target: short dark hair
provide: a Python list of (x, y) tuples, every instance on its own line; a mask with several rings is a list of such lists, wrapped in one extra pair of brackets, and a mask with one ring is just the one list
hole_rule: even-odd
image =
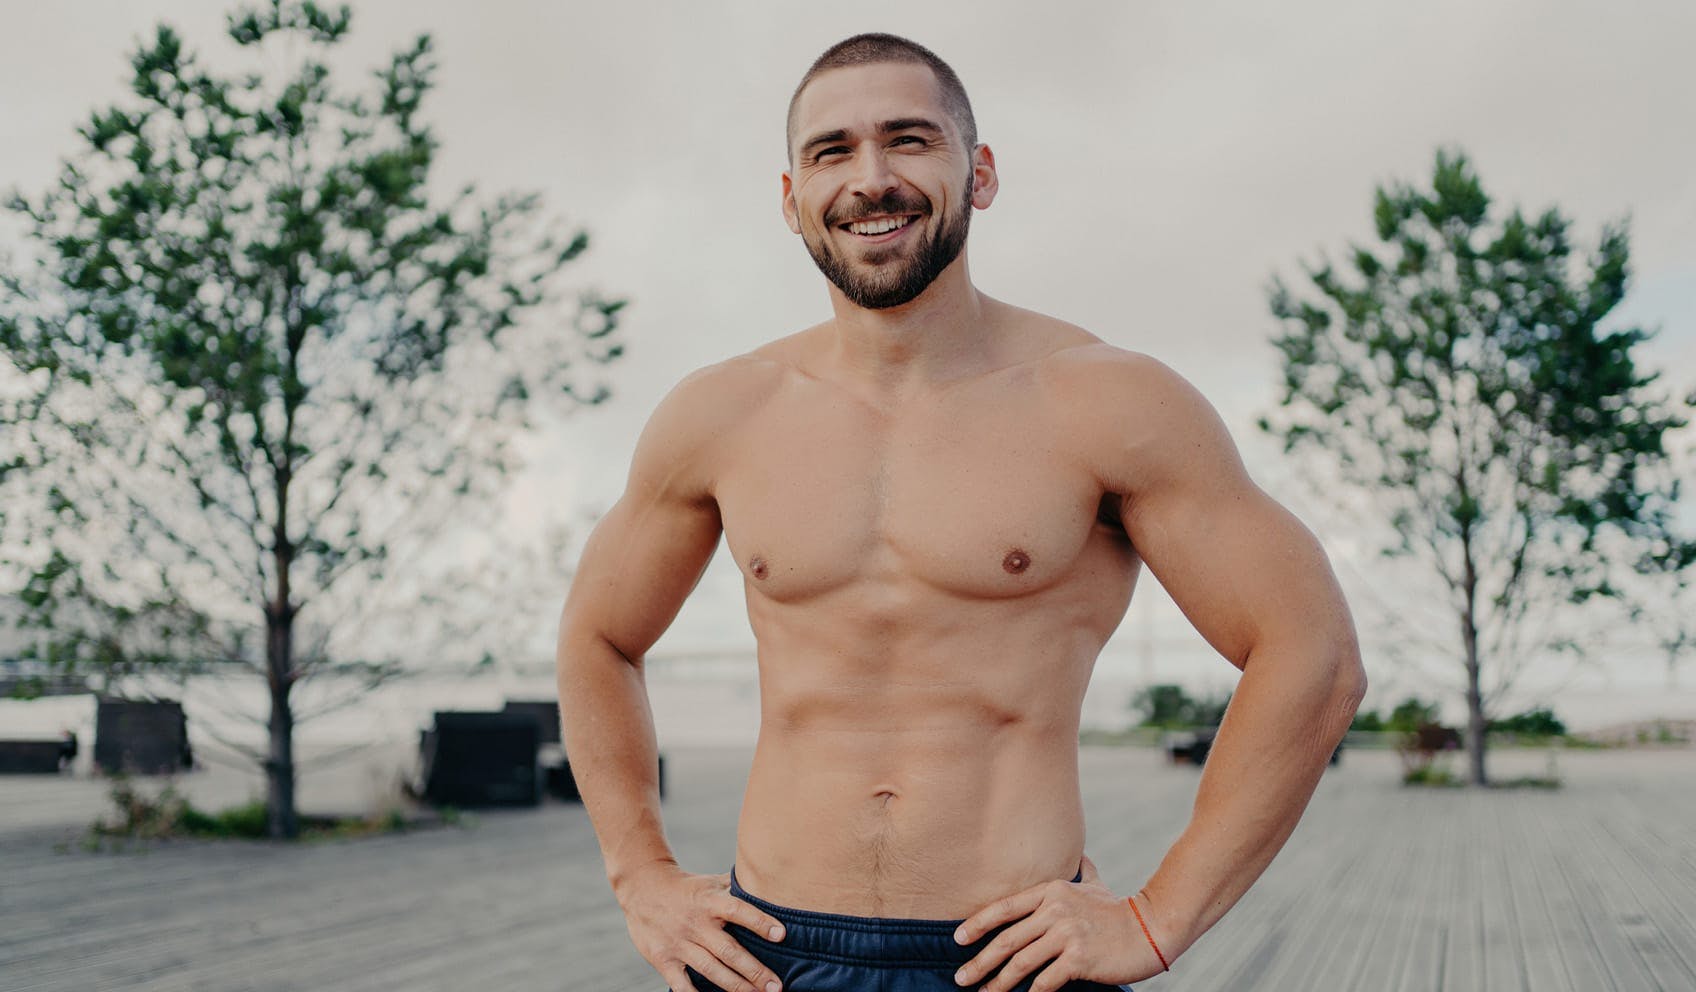
[(946, 110), (960, 132), (969, 153), (977, 144), (977, 130), (968, 95), (958, 76), (950, 66), (929, 49), (910, 40), (887, 33), (862, 33), (833, 45), (814, 61), (797, 86), (789, 104), (786, 128), (787, 152), (792, 155), (795, 136), (796, 110), (802, 92), (818, 74), (837, 68), (886, 63), (912, 63), (926, 65), (936, 78)]

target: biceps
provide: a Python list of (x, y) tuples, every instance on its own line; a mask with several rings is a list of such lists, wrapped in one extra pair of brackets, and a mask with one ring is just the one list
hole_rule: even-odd
[(1341, 594), (1327, 559), (1315, 536), (1291, 514), (1244, 478), (1240, 485), (1209, 494), (1177, 493), (1139, 507), (1131, 522), (1131, 536), (1151, 571), (1202, 636), (1236, 666), (1242, 668), (1252, 650), (1270, 639), (1312, 637), (1348, 623)]
[(571, 636), (601, 636), (632, 661), (640, 658), (665, 631), (700, 578), (717, 545), (721, 525), (716, 506), (709, 502), (695, 504), (663, 500), (633, 500), (628, 494), (599, 521), (585, 547), (567, 597), (561, 624), (561, 645)]

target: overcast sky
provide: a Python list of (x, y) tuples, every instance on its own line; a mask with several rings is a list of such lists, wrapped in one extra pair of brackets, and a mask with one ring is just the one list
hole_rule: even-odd
[[(970, 255), (976, 283), (993, 296), (1079, 323), (1113, 344), (1154, 354), (1197, 383), (1227, 418), (1260, 481), (1326, 532), (1292, 481), (1297, 470), (1252, 432), (1253, 417), (1272, 405), (1277, 374), (1263, 289), (1271, 275), (1368, 236), (1372, 188), (1388, 180), (1425, 181), (1438, 145), (1464, 146), (1498, 203), (1561, 207), (1588, 246), (1605, 220), (1631, 218), (1634, 284), (1620, 318), (1664, 329), (1647, 354), (1683, 390), (1696, 383), (1696, 74), (1689, 55), (1696, 3), (1435, 2), (1394, 5), (1336, 1), (1036, 4), (1000, 2), (813, 4), (453, 2), (357, 2), (348, 64), (374, 67), (419, 31), (433, 33), (442, 70), (425, 110), (441, 139), (440, 188), (475, 182), (485, 191), (541, 190), (555, 213), (590, 230), (594, 246), (578, 270), (583, 284), (628, 297), (627, 356), (611, 373), (614, 401), (539, 439), (514, 519), (520, 529), (616, 499), (637, 430), (665, 390), (686, 373), (827, 317), (825, 286), (778, 212), (784, 108), (795, 81), (822, 48), (858, 30), (894, 30), (936, 49), (962, 76), (1000, 170), (1000, 198), (974, 219)], [(3, 2), (0, 37), (0, 186), (40, 192), (75, 143), (72, 126), (125, 91), (128, 51), (162, 19), (216, 64), (234, 58), (218, 2)], [(736, 573), (721, 557), (668, 643), (683, 646), (749, 643)], [(1166, 638), (1188, 636), (1170, 608), (1137, 606), (1123, 636), (1146, 614)]]

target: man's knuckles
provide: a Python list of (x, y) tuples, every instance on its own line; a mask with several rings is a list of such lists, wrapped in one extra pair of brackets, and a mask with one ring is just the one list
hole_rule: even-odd
[(1021, 900), (1021, 896), (1007, 897), (993, 902), (969, 924), (973, 934), (980, 934), (985, 930), (1001, 924), (1021, 915), (1018, 911)]
[(771, 939), (771, 933), (774, 929), (781, 932), (781, 926), (776, 919), (764, 915), (747, 904), (739, 901), (739, 909), (725, 917), (726, 921), (734, 923), (764, 938)]

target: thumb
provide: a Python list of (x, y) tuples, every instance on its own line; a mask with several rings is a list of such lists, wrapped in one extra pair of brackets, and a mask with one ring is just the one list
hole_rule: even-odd
[(1093, 861), (1086, 854), (1082, 856), (1081, 862), (1082, 882), (1092, 884), (1101, 882), (1101, 877)]

